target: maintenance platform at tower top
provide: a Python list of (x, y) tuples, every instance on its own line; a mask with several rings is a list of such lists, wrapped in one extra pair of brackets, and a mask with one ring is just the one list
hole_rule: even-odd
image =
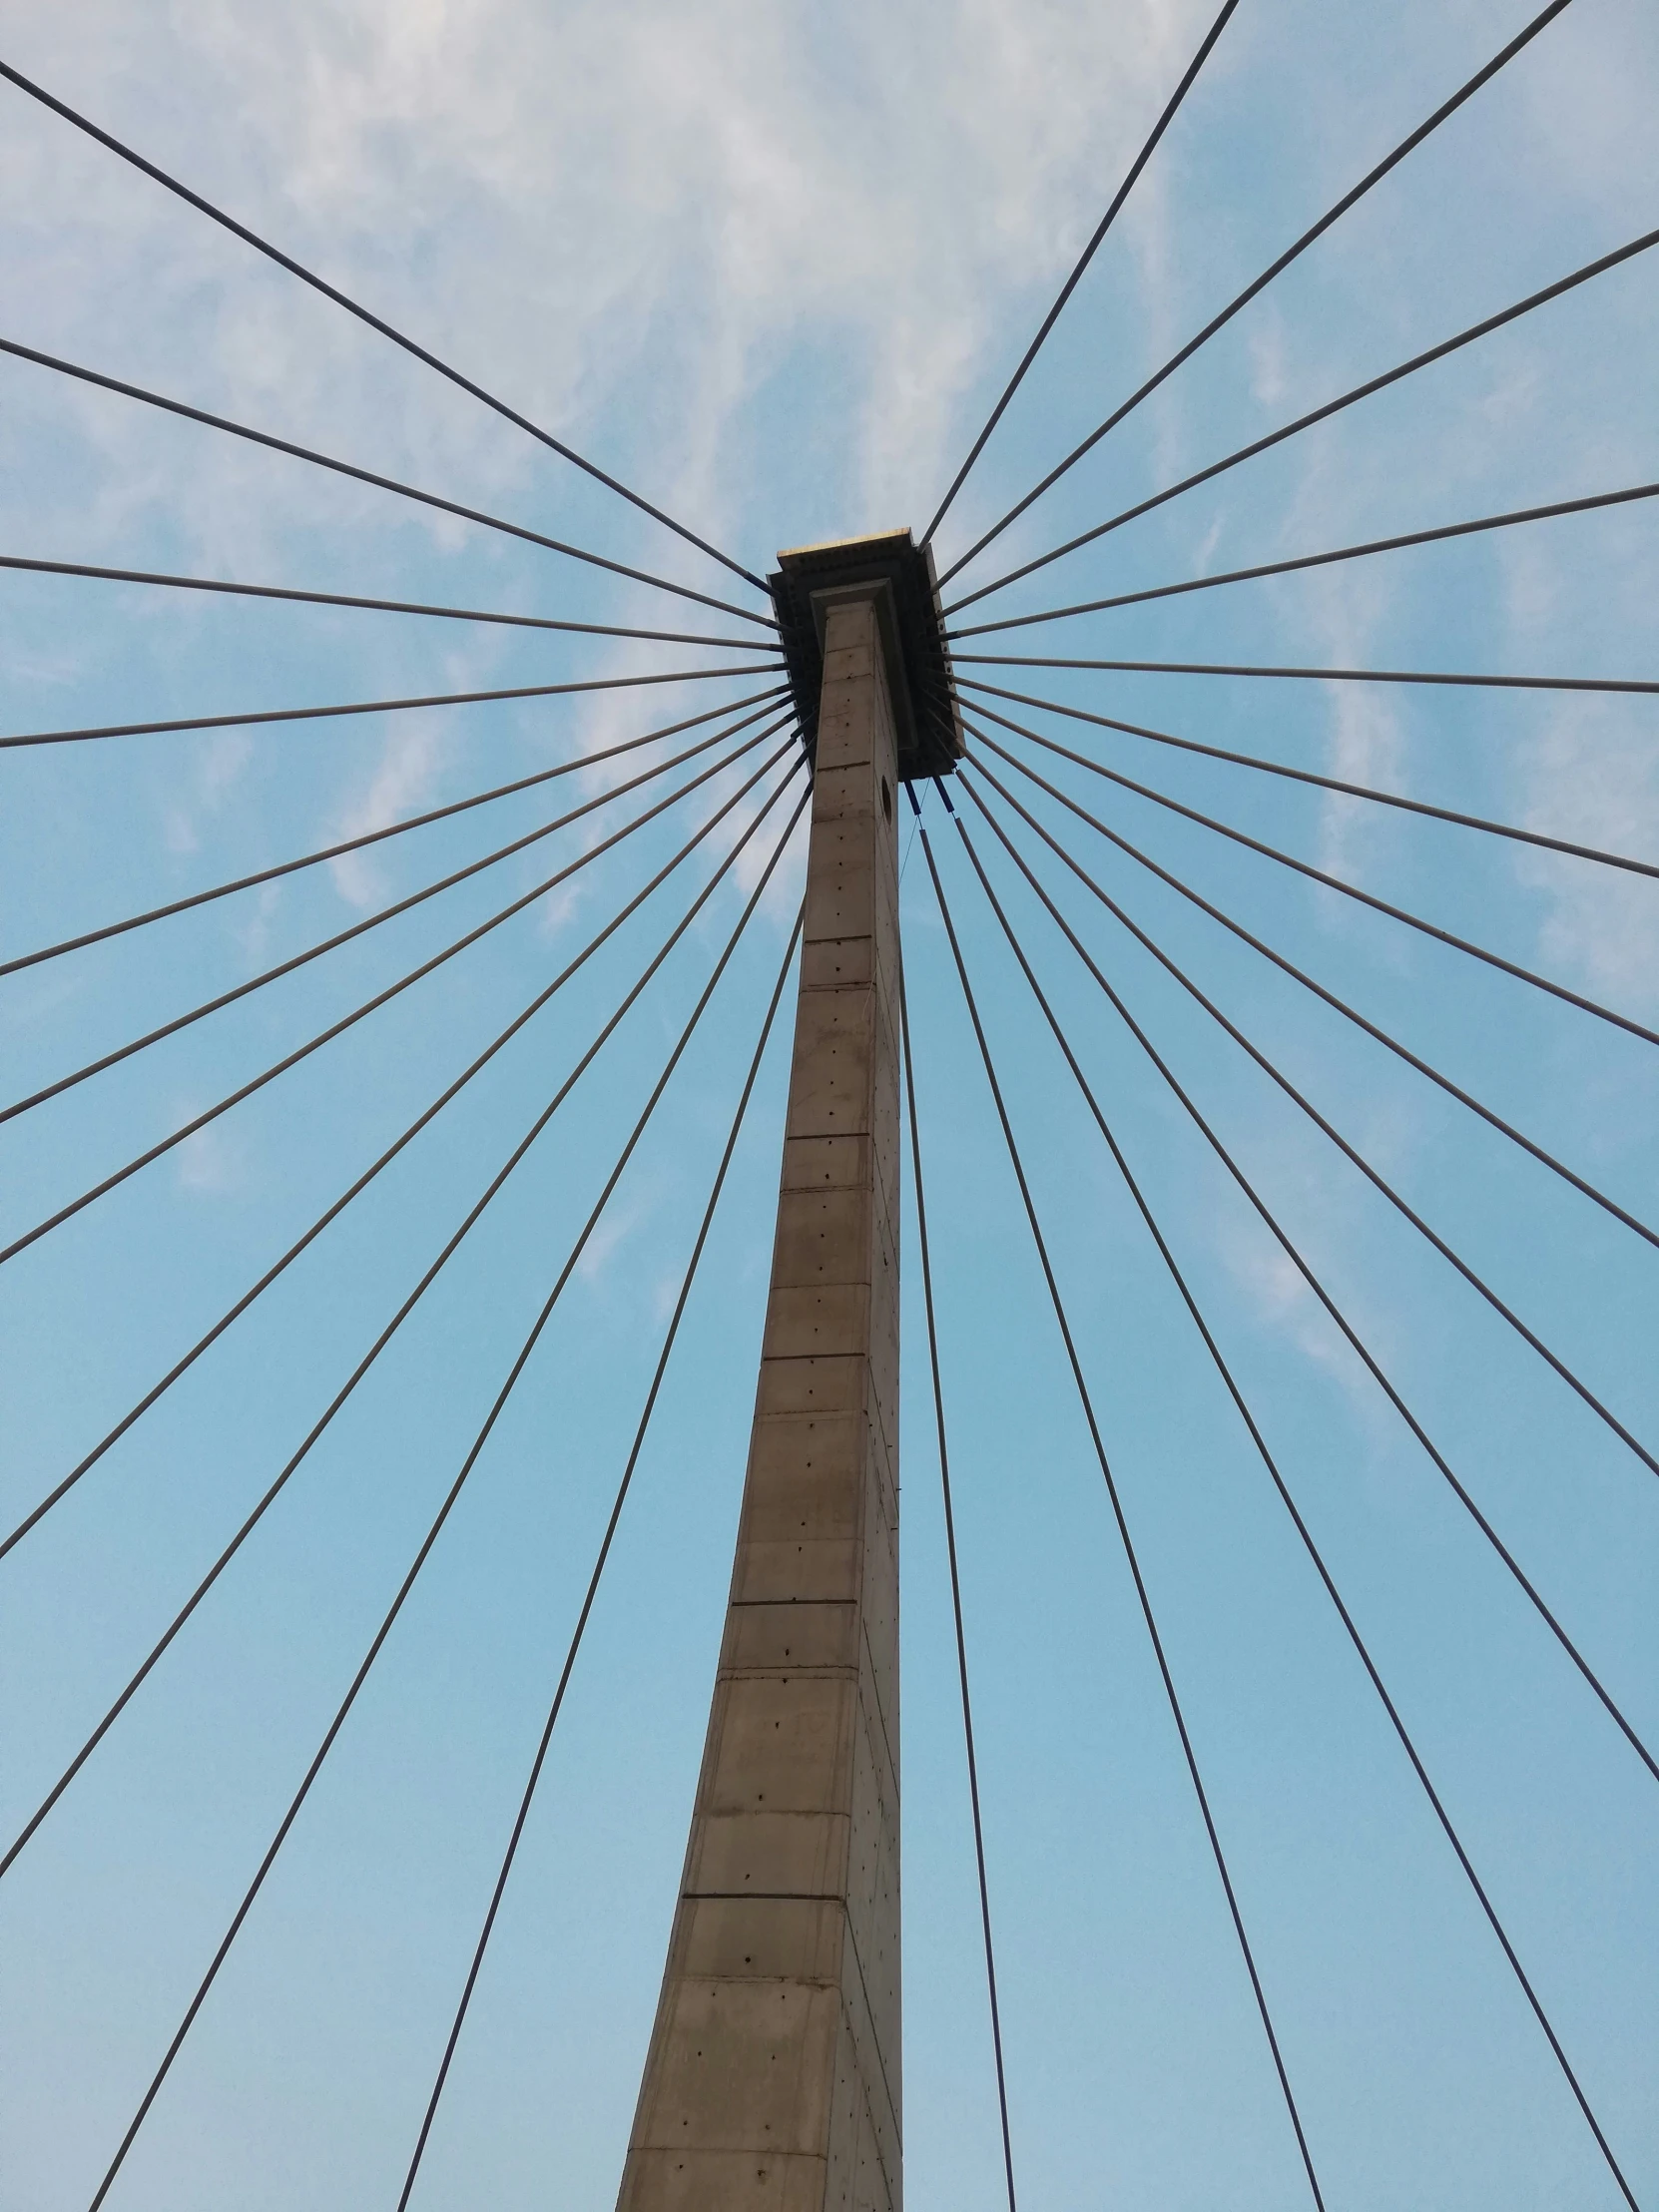
[(950, 774), (965, 747), (952, 694), (931, 549), (916, 545), (908, 527), (863, 537), (837, 540), (779, 552), (779, 570), (769, 579), (796, 711), (809, 757), (815, 760), (824, 665), (824, 638), (828, 607), (848, 594), (867, 599), (871, 583), (880, 586), (874, 600), (897, 739), (898, 778), (902, 783)]

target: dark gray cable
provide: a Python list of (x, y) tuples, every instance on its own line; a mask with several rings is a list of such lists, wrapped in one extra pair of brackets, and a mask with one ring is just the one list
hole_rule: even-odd
[[(988, 708), (979, 709), (984, 718), (1055, 753), (1158, 806), (1382, 914), (1650, 1044), (1659, 1046), (1659, 1032), (1421, 917), (1183, 803), (1044, 738)], [(982, 731), (980, 741), (1047, 789), (1053, 789)], [(1075, 804), (1056, 792), (1062, 803), (1082, 814)]]
[[(608, 761), (709, 721), (722, 719), (760, 701), (759, 712), (747, 720), (758, 720), (786, 691), (783, 687), (736, 702), (560, 764), (313, 851), (168, 902), (160, 906), (0, 962), (0, 977), (341, 856)], [(711, 746), (746, 725), (740, 722), (702, 742)]]
[[(964, 788), (1018, 868), (1150, 1058), (1226, 1164), (1267, 1225), (1489, 1545), (1650, 1773), (1659, 1781), (1659, 1764), (1537, 1589), (1302, 1256), (1233, 1161), (1082, 944), (974, 786), (964, 781)], [(1074, 863), (1074, 871), (1132, 935), (1140, 933), (1105, 891)], [(978, 771), (1044, 841), (1053, 842), (998, 780), (982, 767)]]
[(72, 1468), (0, 1542), (0, 1560), (64, 1496), (410, 1142), (608, 940), (704, 840), (751, 787), (754, 780), (713, 815), (550, 982), (323, 1212)]
[(962, 686), (1072, 720), (1081, 721), (1171, 748), (1458, 827), (1528, 844), (1659, 880), (1659, 864), (1593, 847), (1377, 789), (1109, 717), (965, 677), (958, 680)]
[(522, 526), (252, 427), (0, 336), (0, 352), (248, 441), (553, 552), (772, 629), (779, 627), (774, 619), (607, 558)]
[[(950, 1587), (993, 2051), (1007, 2197), (1009, 2212), (1017, 2212), (1006, 2082), (968, 1671), (928, 1239), (912, 1055), (901, 949), (898, 974), (901, 1036), (919, 1248)], [(920, 811), (913, 782), (907, 787), (918, 824)]]
[(1558, 298), (1659, 244), (1659, 230), (1651, 230), (1623, 247), (1599, 258), (1494, 314), (1483, 319), (1243, 446), (1223, 458), (1116, 513), (1107, 520), (1015, 568), (955, 602), (955, 608), (966, 606), (1039, 570), (1303, 432)]
[[(706, 740), (505, 844), (265, 970), (0, 1109), (0, 1124), (21, 1116), (75, 1086), (304, 966), (327, 953), (562, 830), (574, 821), (677, 766), (727, 735), (722, 731), (713, 741)], [(754, 743), (772, 732), (759, 733)], [(782, 727), (782, 717), (770, 729)], [(588, 859), (605, 847), (598, 845)]]
[(99, 565), (0, 555), (0, 569), (31, 573), (136, 584), (281, 602), (417, 615), (430, 618), (475, 622), (542, 631), (661, 642), (675, 642), (776, 655), (777, 641), (718, 637), (443, 606), (126, 569)]
[[(1351, 1614), (1165, 1239), (985, 873), (965, 828), (956, 824), (982, 886), (1125, 1183), (1348, 1635), (1530, 2007), (1620, 2189), (1635, 2212), (1635, 2201), (1566, 2054), (1473, 1867)], [(975, 805), (1005, 844), (1009, 842), (975, 791), (969, 790)]]
[(1187, 580), (1056, 609), (945, 631), (946, 638), (955, 640), (1214, 589), (1242, 581), (1257, 580), (1306, 571), (1387, 552), (1454, 540), (1476, 534), (1610, 508), (1659, 496), (1659, 483), (1648, 483), (1610, 492), (1546, 504), (1375, 540), (1313, 554)]
[(786, 775), (640, 977), (511, 1153), (296, 1449), (266, 1490), (0, 1860), (0, 1877), (11, 1867), (295, 1472), (558, 1110), (723, 879), (801, 765), (797, 763)]
[(1091, 659), (1068, 659), (1037, 656), (952, 653), (951, 663), (1144, 673), (1500, 689), (1548, 692), (1659, 695), (1659, 681), (1336, 668)]
[(0, 75), (37, 101), (387, 339), (658, 522), (765, 593), (763, 580), (454, 368), (98, 126), (8, 64), (0, 60)]
[(805, 904), (794, 925), (725, 1147), (601, 1542), (479, 1936), (398, 2200), (397, 2212), (405, 2212), (419, 2169), (544, 1765), (576, 1659), (645, 1440), (770, 1035), (804, 923)]
[[(1122, 851), (1404, 1062), (1645, 1241), (1659, 1249), (1659, 1234), (1606, 1194), (1370, 1019), (1121, 834), (1096, 820), (1092, 826)], [(982, 732), (974, 732), (980, 743), (993, 743)]]
[[(1205, 1827), (1316, 2207), (1324, 2212), (1324, 2199), (1198, 1765), (1099, 1427), (1007, 1113), (927, 833), (923, 825), (919, 835), (998, 1117), (1089, 1431)], [(940, 793), (948, 809), (950, 801), (941, 781)]]
[[(1239, 1), (1226, 0), (1137, 156), (964, 460), (920, 541), (928, 545), (980, 454), (1152, 155), (1186, 97)], [(1008, 2184), (1012, 2201), (1011, 2169)]]
[(1386, 156), (1143, 384), (968, 550), (940, 582), (959, 571), (1199, 349), (1496, 74), (1567, 6), (1570, 0), (1551, 0), (1509, 43)]
[[(722, 761), (643, 817), (510, 903), (397, 980), (138, 1156), (0, 1250), (1, 1265), (300, 1061), (528, 905), (643, 824), (653, 814), (663, 812), (698, 783), (722, 772), (732, 762)], [(788, 753), (795, 742), (793, 736), (755, 773), (754, 782)], [(763, 732), (739, 749), (741, 755), (773, 733)]]
[(760, 671), (747, 666), (725, 670), (672, 671), (655, 674), (334, 705), (89, 727), (0, 737), (0, 749), (87, 742), (115, 738), (300, 722), (481, 703), (524, 700), (697, 681), (726, 676), (754, 677)]
[[(518, 1355), (361, 1663), (148, 2088), (88, 2209), (99, 2212), (141, 2127), (244, 1923), (405, 1601), (489, 1437), (685, 1050), (811, 793), (799, 805), (668, 1061), (607, 1182)], [(781, 792), (805, 764), (797, 762), (779, 787)]]
[[(1121, 909), (1112, 909), (1149, 952), (1175, 977), (1364, 1176), (1622, 1442), (1654, 1474), (1659, 1476), (1659, 1460), (1564, 1362), (1541, 1340), (1458, 1253), (1405, 1200), (1306, 1097)], [(1076, 865), (981, 763), (980, 772), (1069, 865)], [(1075, 870), (1103, 899), (1106, 895), (1079, 869)], [(1011, 759), (998, 747), (1000, 757)]]

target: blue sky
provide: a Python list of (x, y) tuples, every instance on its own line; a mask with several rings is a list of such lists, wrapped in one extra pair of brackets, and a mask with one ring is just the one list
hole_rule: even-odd
[[(1104, 7), (0, 6), (0, 54), (751, 564), (776, 548), (905, 521), (921, 525), (1077, 253), (1211, 13), (1184, 0)], [(925, 814), (1330, 2204), (1579, 2209), (1620, 2201), (1038, 1016), (936, 801)], [(792, 845), (109, 2200), (132, 2209), (392, 2202), (796, 907)], [(902, 894), (1016, 2160), (1026, 2202), (1244, 2212), (1309, 2201), (992, 1115), (920, 851), (906, 842)], [(88, 2200), (209, 1955), (751, 891), (792, 791), (5, 1881), (1, 2196), (37, 2212)], [(964, 818), (1640, 2199), (1659, 2194), (1659, 1795), (1010, 866)], [(783, 1100), (783, 1053), (764, 1068), (436, 2129), (416, 2203), (606, 2204), (614, 2193), (660, 1972), (713, 1672), (751, 1406)], [(9, 1839), (748, 825), (751, 799), (0, 1567)], [(65, 1472), (734, 793), (735, 769), (1, 1269), (7, 1526)], [(1581, 0), (972, 568), (981, 581), (1654, 227), (1659, 28), (1640, 0)], [(0, 93), (1, 333), (728, 597), (746, 589), (9, 88)], [(1031, 849), (1036, 872), (1650, 1746), (1659, 1735), (1654, 1479), (1073, 880)], [(1522, 24), (1500, 0), (1245, 0), (941, 534), (949, 559)], [(5, 957), (748, 695), (736, 680), (403, 716), (8, 752), (0, 811)], [(969, 620), (1016, 613), (1654, 479), (1652, 256), (1000, 595)], [(708, 613), (14, 362), (0, 363), (0, 551), (572, 618), (731, 634)], [(1651, 1447), (1659, 1439), (1651, 1251), (1048, 801), (1027, 803), (1190, 975)], [(983, 650), (1077, 656), (1654, 676), (1655, 537), (1640, 506), (1005, 634)], [(1009, 748), (1637, 1216), (1659, 1216), (1655, 1051), (1003, 733)], [(0, 585), (8, 732), (685, 668), (685, 649), (8, 575)], [(1653, 701), (975, 669), (1010, 688), (1649, 859), (1659, 858)], [(906, 1253), (904, 1499), (905, 2181), (912, 2206), (992, 2207), (1002, 2200), (934, 1454), (913, 1250)], [(1650, 1026), (1659, 1026), (1659, 898), (1652, 882), (1001, 704), (1001, 712)], [(0, 982), (7, 1099), (51, 1080), (637, 773), (586, 767), (560, 782)], [(8, 1240), (579, 855), (643, 802), (627, 798), (0, 1130)]]

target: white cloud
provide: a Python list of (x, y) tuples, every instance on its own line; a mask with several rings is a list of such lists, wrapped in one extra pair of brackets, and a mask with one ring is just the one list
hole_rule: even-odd
[(549, 938), (557, 937), (579, 910), (588, 895), (587, 886), (579, 877), (550, 890), (538, 904), (537, 911), (539, 927), (543, 936)]
[[(1366, 788), (1404, 792), (1404, 741), (1398, 718), (1381, 689), (1353, 684), (1329, 685), (1330, 717), (1327, 745), (1327, 769), (1335, 778)], [(1368, 840), (1381, 831), (1380, 811), (1373, 802), (1333, 793), (1322, 804), (1319, 860), (1327, 871), (1349, 878), (1361, 879)]]
[(193, 769), (181, 780), (165, 810), (164, 830), (169, 849), (180, 854), (197, 851), (205, 826), (225, 808), (240, 782), (254, 749), (247, 732), (214, 733), (200, 741)]
[[(1385, 688), (1334, 681), (1324, 687), (1327, 705), (1323, 771), (1346, 783), (1410, 796), (1405, 730), (1392, 695)], [(1376, 659), (1372, 644), (1390, 606), (1390, 579), (1374, 564), (1300, 580), (1301, 628), (1310, 645), (1309, 660), (1317, 665), (1364, 667)], [(1360, 883), (1386, 854), (1398, 823), (1372, 802), (1333, 792), (1320, 803), (1317, 862), (1327, 871)], [(1317, 474), (1296, 503), (1301, 514), (1324, 512), (1327, 521), (1297, 535), (1303, 547), (1340, 541), (1341, 527), (1330, 518), (1333, 506)], [(1326, 893), (1321, 900), (1330, 922), (1348, 903)]]
[[(175, 1151), (175, 1175), (178, 1187), (196, 1197), (222, 1197), (241, 1187), (247, 1178), (243, 1147), (234, 1133), (221, 1121), (209, 1124), (184, 1140)], [(200, 1108), (190, 1107), (176, 1114), (175, 1127), (184, 1126)]]
[(239, 927), (239, 939), (244, 956), (250, 966), (258, 965), (265, 957), (272, 937), (272, 923), (281, 904), (282, 886), (279, 881), (263, 884), (254, 894), (251, 903), (242, 910)]
[[(1323, 1138), (1293, 1121), (1276, 1129), (1258, 1128), (1246, 1173), (1380, 1366), (1395, 1380), (1400, 1351), (1398, 1315), (1366, 1289), (1366, 1271), (1358, 1258), (1376, 1209), (1386, 1207)], [(1385, 1431), (1390, 1416), (1378, 1386), (1285, 1250), (1242, 1197), (1208, 1216), (1205, 1229), (1257, 1326), (1288, 1343), (1337, 1382), (1355, 1412), (1374, 1434)], [(1382, 1104), (1376, 1106), (1358, 1119), (1335, 1108), (1331, 1117), (1367, 1159), (1391, 1180), (1416, 1131)]]
[[(1594, 847), (1659, 862), (1659, 765), (1648, 716), (1634, 717), (1621, 701), (1585, 697), (1557, 708), (1543, 734), (1529, 745), (1519, 779), (1526, 799), (1521, 826)], [(1548, 973), (1569, 977), (1623, 1010), (1650, 1015), (1659, 1007), (1659, 883), (1627, 872), (1537, 850), (1523, 850), (1515, 865), (1521, 882), (1543, 893), (1547, 905), (1538, 940)]]
[(1289, 389), (1284, 325), (1281, 315), (1275, 310), (1265, 313), (1260, 323), (1250, 331), (1248, 345), (1251, 368), (1251, 389), (1253, 398), (1263, 407), (1278, 407), (1285, 399)]
[[(810, 6), (572, 6), (545, 17), (514, 4), (311, 0), (277, 11), (196, 0), (165, 11), (103, 3), (55, 19), (18, 8), (7, 38), (27, 69), (562, 433), (633, 429), (623, 467), (649, 453), (649, 491), (721, 536), (760, 463), (752, 404), (763, 380), (803, 347), (844, 364), (827, 447), (826, 501), (848, 526), (909, 514), (938, 489), (959, 430), (951, 404), (991, 350), (1016, 354), (1012, 329), (994, 314), (1013, 283), (1037, 304), (1077, 250), (1206, 11), (1191, 0), (1145, 0), (1107, 13), (1035, 1), (1016, 13), (992, 0), (929, 0), (898, 17), (865, 1), (827, 20)], [(44, 341), (103, 359), (111, 327), (160, 381), (348, 451), (464, 485), (530, 484), (562, 501), (570, 475), (445, 387), (11, 93), (15, 134), (7, 161), (15, 196), (79, 213), (37, 241), (33, 286)], [(116, 537), (151, 500), (183, 513), (203, 553), (254, 559), (250, 511), (383, 513), (377, 495), (323, 490), (300, 470), (216, 444), (213, 464), (185, 483), (132, 468), (148, 432), (123, 402), (88, 401), (107, 439), (105, 483), (126, 488), (97, 521)], [(652, 559), (682, 558), (655, 532)], [(619, 386), (639, 402), (617, 416)]]
[[(326, 841), (339, 842), (368, 833), (422, 811), (431, 797), (448, 753), (442, 719), (429, 714), (409, 717), (395, 725), (386, 738), (366, 790), (340, 814)], [(373, 859), (374, 846), (362, 851), (345, 853), (327, 863), (339, 896), (356, 907), (366, 907), (383, 894), (383, 875)]]
[(643, 1223), (652, 1218), (657, 1210), (654, 1195), (642, 1193), (631, 1200), (614, 1200), (588, 1239), (575, 1272), (585, 1284), (602, 1282), (610, 1273), (610, 1264), (623, 1245)]

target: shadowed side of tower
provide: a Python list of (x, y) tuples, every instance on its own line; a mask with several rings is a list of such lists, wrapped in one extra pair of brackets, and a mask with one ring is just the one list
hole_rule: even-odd
[(895, 2212), (901, 2207), (897, 1587), (898, 1130), (896, 804), (899, 773), (889, 584), (838, 580), (813, 600), (822, 658), (805, 930), (773, 1274), (732, 1589), (681, 1895), (619, 2202), (619, 2212)]

